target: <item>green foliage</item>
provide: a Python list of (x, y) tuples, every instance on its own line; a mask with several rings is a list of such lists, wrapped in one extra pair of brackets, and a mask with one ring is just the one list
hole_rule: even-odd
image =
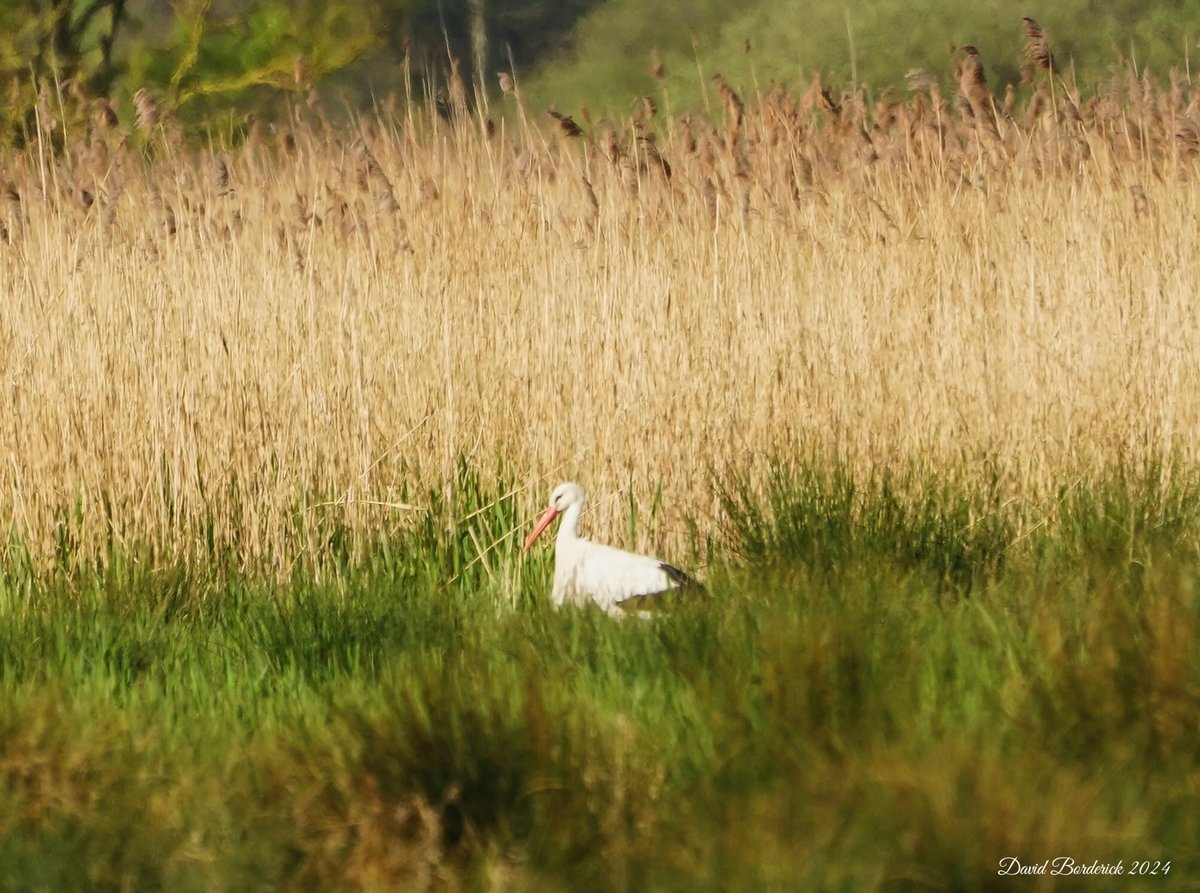
[(652, 622), (616, 622), (596, 611), (550, 611), (545, 598), (547, 554), (520, 573), (513, 535), (521, 519), (509, 494), (488, 492), (468, 466), (405, 534), (383, 537), (363, 558), (335, 557), (326, 579), (250, 580), (213, 566), (162, 567), (128, 550), (96, 570), (79, 561), (55, 574), (33, 574), (18, 545), (9, 546), (0, 590), (0, 889), (400, 889), (442, 881), (470, 887), (502, 875), (518, 888), (649, 889), (890, 889), (902, 877), (949, 889), (987, 888), (1002, 856), (1171, 859), (1171, 873), (1153, 880), (1155, 890), (1184, 890), (1199, 867), (1200, 814), (1190, 786), (1200, 767), (1192, 737), (1200, 707), (1200, 499), (1186, 476), (1116, 471), (1107, 481), (1067, 488), (1047, 505), (1031, 507), (921, 478), (862, 481), (800, 463), (778, 463), (760, 505), (744, 482), (727, 483), (725, 548), (750, 561), (709, 567), (710, 598), (682, 603)]
[[(184, 0), (167, 11), (132, 0), (42, 0), (37, 5), (0, 5), (0, 89), (7, 90), (4, 124), (9, 135), (30, 132), (40, 90), (72, 79), (86, 95), (128, 99), (138, 88), (148, 88), (187, 121), (199, 123), (230, 110), (287, 108), (289, 96), (322, 84), (348, 92), (349, 104), (365, 106), (387, 90), (403, 88), (415, 59), (418, 95), (435, 93), (450, 54), (465, 62), (461, 74), (472, 79), (479, 52), (486, 87), (494, 91), (493, 72), (515, 62), (531, 104), (572, 110), (580, 104), (623, 112), (634, 97), (650, 94), (665, 110), (682, 111), (717, 100), (709, 78), (719, 71), (742, 94), (765, 93), (774, 83), (803, 84), (819, 71), (838, 84), (857, 81), (879, 88), (902, 85), (908, 71), (921, 67), (948, 81), (953, 63), (949, 45), (978, 45), (994, 90), (1020, 81), (1021, 14), (1033, 13), (1046, 28), (1059, 61), (1083, 82), (1097, 82), (1124, 59), (1163, 75), (1173, 65), (1189, 70), (1200, 0), (1187, 0), (1148, 7), (1144, 3), (1100, 4), (1076, 0), (1041, 9), (1016, 11), (998, 0), (971, 4), (757, 0), (740, 4), (573, 0), (556, 5), (532, 0), (503, 4), (385, 0), (357, 3), (316, 0), (251, 0), (239, 4)], [(663, 62), (665, 79), (651, 76), (651, 53)]]
[(38, 0), (27, 4), (8, 3), (0, 8), (0, 144), (24, 136), (39, 123), (46, 133), (53, 131), (51, 97), (55, 95), (60, 103), (69, 81), (73, 96), (107, 92), (116, 73), (113, 46), (124, 16), (125, 0)]
[(841, 575), (847, 567), (874, 565), (884, 573), (920, 574), (931, 587), (966, 592), (994, 577), (1002, 568), (1008, 550), (1015, 536), (1013, 516), (1002, 511), (997, 493), (974, 493), (950, 481), (929, 479), (914, 472), (900, 478), (893, 474), (859, 481), (846, 470), (817, 463), (773, 466), (770, 475), (768, 504), (760, 507), (751, 481), (737, 479), (726, 482), (722, 495), (730, 537), (746, 560), (756, 564), (802, 559), (807, 570), (829, 576)]
[[(1033, 15), (1045, 28), (1062, 65), (1073, 64), (1082, 82), (1099, 82), (1111, 65), (1126, 57), (1163, 75), (1171, 65), (1185, 66), (1194, 47), (1199, 6), (1195, 0), (1150, 6), (1141, 2), (1114, 6), (1074, 0), (1037, 9), (1017, 9), (999, 0), (965, 4), (812, 0), (756, 0), (739, 4), (712, 2), (681, 4), (612, 0), (580, 21), (573, 52), (544, 67), (528, 89), (536, 101), (569, 110), (584, 102), (598, 109), (623, 109), (632, 97), (648, 93), (678, 112), (717, 99), (708, 78), (720, 71), (743, 94), (766, 93), (776, 81), (795, 87), (820, 72), (839, 84), (855, 81), (879, 88), (904, 85), (906, 72), (921, 66), (948, 83), (953, 66), (949, 45), (975, 44), (979, 49), (992, 87), (1002, 93), (1006, 83), (1018, 83), (1023, 39), (1021, 15)], [(651, 76), (651, 53), (657, 49), (667, 76), (661, 84)]]
[(276, 2), (261, 0), (223, 16), (213, 11), (211, 0), (194, 0), (179, 7), (167, 37), (159, 44), (139, 43), (131, 53), (128, 63), (129, 85), (162, 85), (167, 88), (172, 108), (199, 102), (199, 111), (211, 112), (216, 101), (224, 104), (235, 103), (253, 88), (267, 87), (285, 91), (302, 90), (351, 63), (378, 39), (373, 27), (378, 12), (374, 4), (330, 4), (314, 2)]
[[(198, 121), (230, 108), (307, 90), (330, 75), (345, 68), (379, 42), (380, 2), (328, 3), (318, 0), (255, 0), (229, 6), (208, 0), (187, 0), (173, 5), (169, 15), (138, 6), (135, 15), (126, 14), (126, 0), (48, 0), (32, 9), (9, 5), (0, 10), (0, 86), (8, 87), (8, 132), (19, 137), (30, 130), (40, 96), (42, 116), (58, 110), (47, 105), (46, 95), (66, 105), (96, 97), (126, 100), (143, 87), (186, 120)], [(403, 15), (404, 2), (389, 3), (392, 15)], [(70, 78), (76, 88), (68, 95), (62, 85)]]
[(124, 16), (125, 0), (93, 0), (87, 3), (76, 0), (38, 0), (27, 4), (9, 3), (0, 9), (0, 82), (31, 76), (33, 81), (74, 78), (88, 82), (90, 88), (106, 88), (113, 74), (112, 44)]

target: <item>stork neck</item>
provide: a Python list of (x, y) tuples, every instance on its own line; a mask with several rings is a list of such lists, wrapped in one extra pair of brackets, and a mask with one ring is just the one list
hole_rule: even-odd
[(563, 513), (558, 529), (556, 541), (566, 541), (578, 539), (578, 524), (583, 505), (582, 500), (569, 505)]

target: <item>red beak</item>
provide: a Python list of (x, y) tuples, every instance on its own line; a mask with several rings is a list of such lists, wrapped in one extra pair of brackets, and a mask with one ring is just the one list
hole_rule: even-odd
[(547, 508), (539, 519), (536, 526), (524, 542), (522, 549), (522, 553), (527, 552), (537, 538), (553, 521), (556, 517), (558, 513), (557, 509), (552, 505)]

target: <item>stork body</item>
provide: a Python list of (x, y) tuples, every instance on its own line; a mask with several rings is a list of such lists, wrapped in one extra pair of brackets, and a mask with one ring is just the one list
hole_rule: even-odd
[(552, 492), (548, 506), (524, 544), (523, 551), (527, 551), (540, 534), (560, 515), (561, 521), (556, 535), (555, 564), (552, 597), (554, 605), (594, 603), (610, 614), (620, 616), (628, 609), (644, 606), (647, 600), (681, 586), (697, 585), (682, 571), (655, 558), (636, 554), (592, 542), (579, 536), (578, 525), (585, 499), (584, 490), (575, 483), (563, 483)]

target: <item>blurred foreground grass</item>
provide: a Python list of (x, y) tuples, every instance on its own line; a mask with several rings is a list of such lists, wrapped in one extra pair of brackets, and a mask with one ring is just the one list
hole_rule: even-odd
[(331, 565), (321, 580), (259, 581), (219, 566), (163, 566), (136, 555), (109, 556), (101, 568), (32, 573), (11, 544), (0, 584), (0, 890), (189, 890), (312, 889), (717, 890), (1028, 889), (1032, 879), (997, 877), (999, 859), (1171, 860), (1167, 876), (1085, 880), (1088, 889), (1194, 890), (1200, 868), (1200, 634), (1200, 489), (1182, 473), (1117, 473), (1086, 490), (1066, 487), (1050, 505), (1022, 506), (940, 480), (860, 480), (798, 464), (778, 467), (758, 504), (745, 483), (724, 482), (724, 523), (707, 546), (710, 599), (683, 604), (658, 621), (617, 623), (589, 611), (552, 612), (547, 604), (549, 549), (521, 566), (504, 545), (479, 558), (478, 543), (503, 543), (520, 522), (513, 499), (481, 491), (469, 473), (422, 527), (379, 541), (365, 560)]

